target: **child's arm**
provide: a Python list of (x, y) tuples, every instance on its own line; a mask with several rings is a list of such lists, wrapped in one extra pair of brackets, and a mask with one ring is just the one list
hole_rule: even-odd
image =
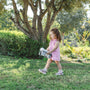
[(46, 50), (49, 51), (50, 46), (50, 42), (49, 41), (49, 45)]
[(49, 45), (48, 48), (45, 50), (49, 51)]
[(59, 44), (59, 42), (58, 40), (55, 44), (54, 48), (50, 51), (46, 54), (48, 54), (52, 53), (54, 51), (58, 48)]

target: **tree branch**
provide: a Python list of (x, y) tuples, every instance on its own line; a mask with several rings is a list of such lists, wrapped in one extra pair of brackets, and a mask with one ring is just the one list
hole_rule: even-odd
[(19, 23), (19, 18), (18, 15), (19, 17), (19, 13), (17, 9), (16, 4), (14, 0), (12, 0), (14, 10), (16, 22)]
[(27, 2), (24, 0), (23, 0), (24, 4), (24, 9), (23, 7), (22, 13), (24, 21), (25, 24), (30, 31), (32, 30), (30, 25), (28, 21), (27, 13), (28, 7), (28, 2)]
[(45, 3), (47, 8), (40, 14), (41, 18), (45, 17), (44, 16), (48, 11), (48, 9), (52, 7), (54, 3), (55, 0), (51, 0), (49, 3), (49, 0), (46, 0)]
[(31, 34), (18, 23), (16, 22), (14, 18), (10, 17), (10, 19), (14, 22), (15, 26), (25, 34), (30, 38), (31, 38), (35, 40), (35, 38), (31, 35), (33, 34)]
[(42, 19), (44, 17), (48, 10), (47, 8), (45, 11), (44, 9), (44, 13), (43, 11), (40, 16), (41, 16)]
[(56, 16), (59, 12), (60, 11), (62, 10), (63, 6), (64, 0), (61, 2), (60, 8), (59, 6), (58, 10), (54, 9), (52, 17), (50, 21), (50, 25), (52, 25), (54, 21)]
[(34, 4), (32, 0), (28, 0), (28, 2), (31, 7), (32, 11), (36, 10), (35, 9), (35, 8)]
[[(44, 32), (44, 38), (46, 38), (49, 31), (50, 27), (53, 23), (58, 12), (62, 10), (63, 0), (62, 3), (57, 11), (55, 7), (54, 8), (53, 5), (54, 7), (54, 1), (56, 0), (51, 0), (50, 4), (48, 4), (52, 6), (50, 7), (53, 7), (53, 12), (53, 14), (51, 18), (50, 9), (49, 10), (50, 6), (48, 6), (47, 7), (48, 11), (47, 9), (48, 12), (46, 25)], [(48, 1), (49, 0), (47, 0), (47, 1)]]
[(47, 20), (46, 25), (44, 30), (44, 34), (43, 38), (46, 38), (50, 28), (50, 24), (51, 14), (51, 8), (48, 8)]
[(42, 12), (41, 0), (39, 0), (39, 3), (40, 15)]
[[(35, 28), (36, 30), (36, 26), (34, 29), (33, 28), (31, 28), (30, 24), (29, 24), (27, 15), (28, 5), (28, 0), (27, 1), (26, 3), (26, 0), (23, 0), (24, 2), (23, 15), (24, 22), (27, 28), (32, 35), (37, 39), (36, 31), (34, 30)], [(33, 26), (35, 23), (34, 21), (34, 23)], [(36, 15), (36, 14), (35, 13), (35, 15)], [(35, 18), (34, 19), (35, 21)]]
[(62, 10), (64, 2), (66, 1), (64, 0), (61, 2), (61, 4), (58, 10), (57, 9), (57, 13)]

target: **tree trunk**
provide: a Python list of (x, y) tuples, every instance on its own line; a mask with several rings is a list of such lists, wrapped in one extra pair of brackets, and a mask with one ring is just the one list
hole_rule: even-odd
[[(64, 0), (62, 1), (60, 1), (60, 8), (59, 6), (58, 10), (54, 4), (54, 0), (46, 0), (45, 5), (46, 3), (46, 9), (42, 9), (42, 5), (40, 4), (42, 4), (41, 0), (36, 0), (35, 2), (32, 0), (22, 0), (23, 4), (23, 9), (19, 11), (17, 8), (17, 6), (15, 0), (12, 0), (13, 4), (13, 7), (15, 15), (14, 19), (12, 16), (11, 18), (12, 20), (19, 30), (20, 30), (24, 33), (30, 38), (34, 40), (36, 40), (44, 43), (45, 41), (46, 43), (47, 36), (51, 26), (53, 23), (55, 19), (55, 18), (59, 11), (61, 11)], [(28, 6), (30, 6), (33, 12), (33, 14), (32, 25), (29, 24), (31, 23), (29, 23), (27, 14)], [(47, 20), (46, 25), (44, 29), (43, 31), (43, 29), (42, 22), (43, 18), (47, 13)], [(40, 14), (38, 16), (37, 12), (39, 8), (39, 10)], [(51, 13), (52, 11), (52, 15)]]
[(41, 41), (42, 43), (43, 38), (42, 40), (43, 36), (43, 30), (42, 25), (42, 21), (41, 17), (38, 17), (38, 24), (37, 22), (38, 30), (38, 37), (39, 35), (38, 41)]
[(62, 44), (64, 47), (64, 33), (62, 33)]

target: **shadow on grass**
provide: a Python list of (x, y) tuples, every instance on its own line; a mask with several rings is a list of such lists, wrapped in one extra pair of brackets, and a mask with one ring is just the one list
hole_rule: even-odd
[[(21, 58), (17, 58), (19, 59), (12, 57), (7, 57), (9, 56), (5, 57), (1, 57), (3, 58), (0, 60), (0, 65), (4, 66), (3, 67), (3, 68), (10, 69), (17, 69), (21, 67), (28, 67), (28, 69), (34, 69), (43, 68), (45, 65), (47, 61), (47, 59), (46, 58), (40, 59), (33, 59), (23, 58), (25, 59)], [(86, 69), (87, 68), (88, 70), (88, 65), (90, 65), (90, 64), (86, 63), (72, 63), (71, 61), (61, 60), (61, 64), (63, 68), (67, 69), (71, 69), (71, 68), (75, 70), (76, 69), (83, 69), (81, 68)], [(57, 68), (56, 63), (55, 65), (54, 60), (50, 65), (50, 67), (55, 68)], [(86, 64), (87, 66), (86, 68), (82, 68), (85, 67)]]
[[(49, 69), (47, 75), (43, 75), (38, 72), (39, 67), (40, 68), (43, 68), (45, 66), (47, 59), (37, 59), (17, 58), (19, 59), (12, 57), (4, 56), (0, 56), (0, 90), (2, 89), (7, 90), (47, 90), (56, 90), (57, 87), (57, 90), (63, 90), (63, 87), (66, 90), (72, 90), (74, 89), (77, 90), (83, 89), (81, 90), (87, 90), (88, 88), (88, 83), (87, 83), (90, 77), (89, 76), (90, 64), (82, 63), (72, 63), (69, 61), (62, 60), (61, 63), (62, 66), (64, 71), (64, 76), (55, 76), (55, 74), (57, 71), (57, 67), (55, 63), (54, 62), (52, 63), (51, 64)], [(81, 87), (80, 89), (79, 88), (78, 83), (80, 83)], [(77, 87), (75, 86), (76, 84), (77, 86)]]

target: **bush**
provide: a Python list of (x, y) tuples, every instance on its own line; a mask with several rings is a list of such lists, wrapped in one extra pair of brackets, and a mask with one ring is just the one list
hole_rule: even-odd
[(60, 48), (60, 52), (62, 55), (66, 55), (71, 58), (76, 58), (74, 59), (78, 58), (82, 58), (80, 59), (85, 58), (89, 59), (90, 57), (90, 47), (86, 46), (81, 47), (77, 47), (65, 46), (61, 46)]
[(67, 56), (73, 59), (76, 59), (78, 57), (76, 55), (71, 53), (71, 54)]
[(26, 57), (31, 58), (37, 58), (38, 56), (38, 54), (40, 47), (44, 46), (42, 47), (46, 48), (48, 44), (48, 40), (47, 43), (43, 45), (39, 42), (31, 39), (26, 36), (26, 35), (19, 31), (0, 31), (0, 53), (3, 54), (14, 56)]
[(73, 53), (71, 52), (73, 51), (69, 48), (67, 47), (69, 46), (60, 46), (60, 53), (64, 55), (69, 54)]

